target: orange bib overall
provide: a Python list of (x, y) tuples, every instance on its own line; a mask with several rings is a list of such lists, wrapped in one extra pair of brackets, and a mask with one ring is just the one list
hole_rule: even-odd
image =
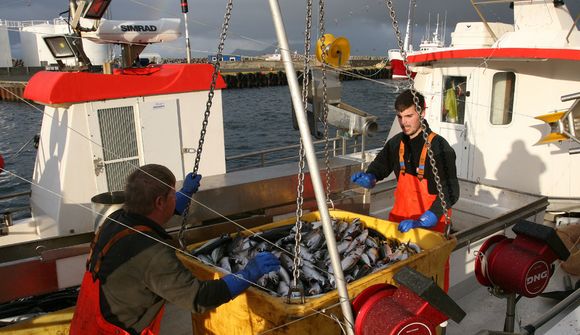
[[(399, 156), (400, 170), (394, 195), (395, 198), (394, 205), (389, 215), (389, 221), (396, 222), (400, 222), (407, 219), (418, 219), (425, 211), (429, 210), (433, 202), (437, 200), (438, 195), (429, 193), (428, 188), (428, 182), (424, 177), (425, 164), (427, 156), (427, 147), (426, 142), (423, 146), (417, 171), (417, 176), (407, 173), (406, 170), (404, 156), (405, 150), (403, 141), (401, 141), (399, 148)], [(443, 214), (435, 226), (430, 229), (442, 233), (445, 231), (445, 217)], [(449, 282), (449, 263), (447, 262), (445, 270), (445, 283), (444, 288), (447, 293)], [(428, 137), (427, 141), (431, 144), (433, 139), (437, 134), (432, 131)], [(448, 209), (449, 217), (452, 209)]]

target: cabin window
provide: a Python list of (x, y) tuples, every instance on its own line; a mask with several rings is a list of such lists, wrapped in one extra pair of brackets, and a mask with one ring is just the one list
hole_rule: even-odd
[(490, 122), (494, 125), (503, 125), (508, 124), (512, 121), (515, 85), (515, 74), (512, 72), (501, 72), (495, 74), (493, 78), (492, 96), (490, 118)]
[(443, 122), (460, 124), (464, 124), (465, 110), (466, 86), (467, 77), (463, 76), (443, 76), (442, 107), (442, 112), (441, 119)]

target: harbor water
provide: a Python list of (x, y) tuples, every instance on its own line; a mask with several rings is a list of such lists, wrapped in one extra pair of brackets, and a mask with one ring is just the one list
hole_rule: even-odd
[[(223, 109), (226, 159), (232, 156), (285, 146), (295, 145), (299, 143), (299, 132), (293, 128), (292, 117), (292, 107), (288, 86), (275, 86), (263, 88), (223, 90)], [(29, 191), (36, 153), (34, 146), (34, 136), (40, 132), (43, 106), (30, 104), (23, 102), (10, 102), (0, 101), (0, 151), (6, 162), (5, 169), (12, 173), (0, 173), (0, 197), (9, 194)], [(403, 83), (390, 80), (371, 81), (369, 80), (343, 81), (342, 100), (353, 106), (378, 117), (379, 132), (368, 140), (367, 148), (382, 146), (395, 115), (393, 111), (394, 100), (397, 94), (397, 86)], [(0, 200), (0, 213), (28, 205), (28, 197), (19, 197), (11, 200)], [(256, 156), (237, 160), (227, 160), (227, 171), (259, 163), (260, 157)], [(269, 155), (266, 159), (275, 160), (283, 156), (296, 156), (299, 149), (292, 149)], [(14, 214), (14, 220), (30, 215), (27, 211)], [(336, 130), (330, 129), (328, 134), (331, 138), (336, 136)], [(316, 150), (322, 150), (323, 146), (318, 146)]]

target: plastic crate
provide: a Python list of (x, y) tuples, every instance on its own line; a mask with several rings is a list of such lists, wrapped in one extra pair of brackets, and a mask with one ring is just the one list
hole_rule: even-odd
[[(290, 334), (340, 334), (340, 325), (329, 316), (333, 315), (343, 322), (338, 293), (336, 289), (319, 296), (307, 298), (304, 304), (287, 304), (285, 298), (273, 296), (255, 287), (251, 287), (233, 300), (209, 312), (201, 314), (192, 314), (192, 325), (194, 334)], [(347, 284), (347, 288), (351, 300), (366, 288), (374, 284), (383, 283), (396, 284), (392, 278), (402, 267), (408, 266), (435, 280), (439, 286), (443, 286), (445, 264), (456, 243), (455, 239), (445, 239), (441, 233), (423, 229), (414, 229), (406, 233), (400, 233), (397, 229), (397, 224), (392, 222), (345, 211), (331, 210), (330, 215), (335, 218), (350, 222), (355, 218), (359, 218), (365, 227), (371, 228), (389, 238), (394, 238), (404, 242), (410, 241), (417, 244), (422, 248), (422, 252), (374, 273)], [(222, 274), (214, 268), (178, 253), (180, 259), (189, 270), (198, 278), (205, 280), (221, 278)], [(254, 228), (253, 231), (266, 231), (270, 229), (295, 223), (295, 217), (280, 221)], [(318, 211), (303, 216), (303, 220), (308, 221), (321, 220)], [(204, 243), (198, 243), (190, 246), (191, 250)]]

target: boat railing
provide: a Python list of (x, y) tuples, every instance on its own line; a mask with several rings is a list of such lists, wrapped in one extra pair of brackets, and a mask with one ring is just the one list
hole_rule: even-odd
[[(27, 212), (29, 216), (31, 210), (31, 206), (19, 206), (17, 207), (9, 207), (4, 209), (0, 214), (0, 235), (4, 235), (4, 229), (12, 225), (13, 223), (14, 214), (18, 213)], [(29, 191), (22, 192), (18, 192), (4, 195), (0, 195), (0, 203), (6, 201), (13, 201), (18, 198), (25, 197), (29, 198), (32, 192)]]
[[(298, 157), (297, 153), (300, 145), (295, 144), (246, 153), (226, 157), (226, 163), (228, 166), (228, 172), (238, 171), (253, 168), (264, 167), (279, 163), (297, 161)], [(350, 141), (341, 136), (337, 136), (329, 139), (330, 145), (330, 155), (333, 157), (346, 154), (359, 152), (365, 148), (373, 148), (377, 146), (382, 146), (384, 141), (384, 136), (380, 136), (381, 132), (377, 132), (373, 138), (377, 140), (371, 141), (367, 137), (364, 141), (359, 137), (353, 137)], [(317, 157), (324, 157), (324, 151), (321, 147), (325, 143), (324, 139), (312, 142), (315, 146)]]
[(0, 26), (5, 26), (8, 28), (19, 29), (19, 30), (26, 27), (44, 25), (57, 25), (68, 24), (64, 18), (56, 18), (51, 20), (25, 20), (21, 21), (11, 20), (4, 20), (0, 19)]

